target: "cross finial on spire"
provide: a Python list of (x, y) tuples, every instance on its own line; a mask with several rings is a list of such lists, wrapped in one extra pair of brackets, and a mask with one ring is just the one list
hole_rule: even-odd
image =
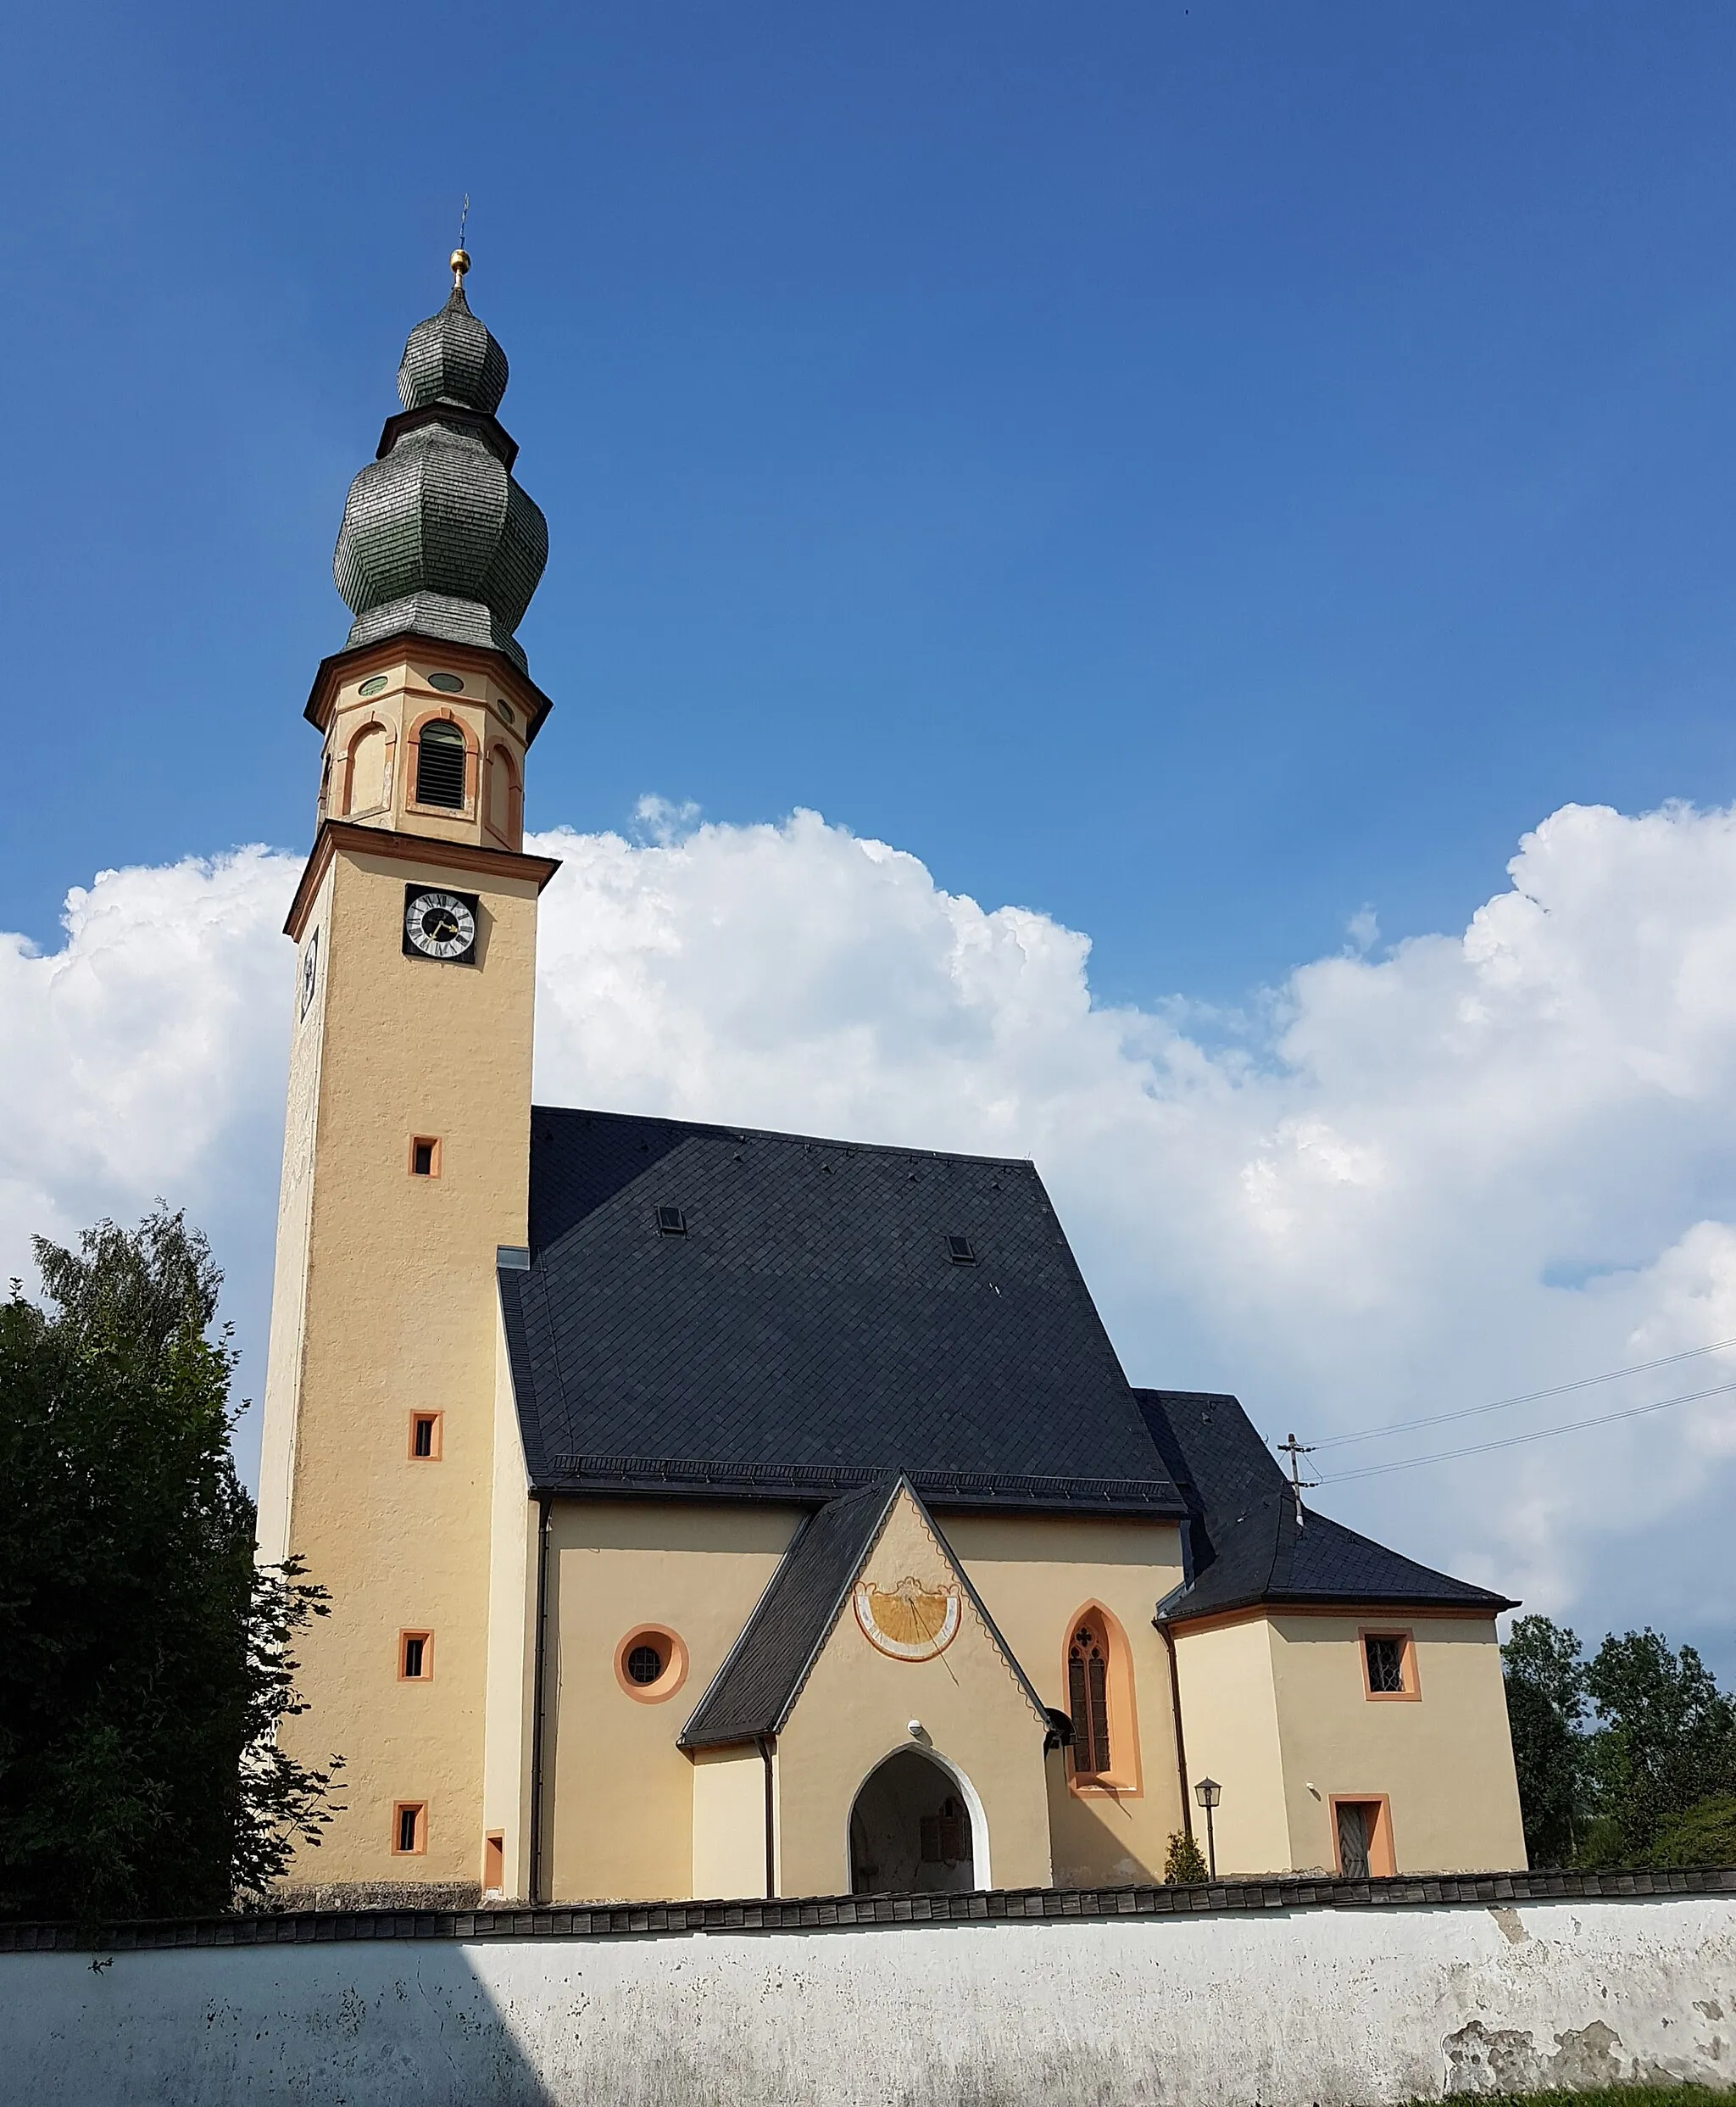
[(465, 244), (470, 201), (467, 192), (463, 200), (458, 242), (449, 259), (449, 264), (453, 274), (453, 290), (462, 290), (464, 278), (470, 266), (470, 259)]

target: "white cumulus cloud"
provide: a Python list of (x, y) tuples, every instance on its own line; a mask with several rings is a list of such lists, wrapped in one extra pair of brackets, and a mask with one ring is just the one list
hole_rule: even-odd
[[(1564, 807), (1524, 839), (1500, 891), (1458, 935), (1424, 935), (1381, 950), (1372, 910), (1359, 914), (1344, 952), (1300, 967), (1232, 1033), (1180, 1001), (1160, 1013), (1093, 1005), (1087, 939), (1040, 913), (943, 893), (916, 859), (798, 811), (781, 826), (704, 826), (689, 809), (646, 800), (633, 839), (556, 830), (535, 844), (565, 863), (543, 899), (537, 1091), (544, 1099), (1036, 1158), (1135, 1381), (1237, 1390), (1264, 1430), (1321, 1441), (1736, 1339), (1736, 812)], [(207, 862), (107, 873), (70, 900), (64, 947), (44, 956), (0, 939), (0, 1067), (14, 1116), (0, 1141), (0, 1263), (24, 1271), (28, 1230), (64, 1235), (99, 1212), (134, 1213), (159, 1190), (213, 1227), (248, 1340), (261, 1339), (292, 969), (278, 928), (298, 862), (253, 850)], [(1735, 1391), (1554, 1441), (1321, 1487), (1320, 1504), (1405, 1549), (1601, 1629), (1647, 1619), (1705, 1643), (1733, 1669), (1724, 1515), (1736, 1486)], [(1394, 1440), (1320, 1448), (1325, 1476), (1736, 1382), (1736, 1353), (1709, 1356)]]

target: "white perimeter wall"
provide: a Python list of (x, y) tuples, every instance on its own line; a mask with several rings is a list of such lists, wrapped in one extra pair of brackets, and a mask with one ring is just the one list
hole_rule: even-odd
[(368, 2107), (1051, 2107), (1055, 2101), (1289, 2107), (1658, 2076), (1736, 2084), (1736, 1898), (1678, 1897), (1066, 1921), (965, 1923), (471, 1943), (437, 1940), (124, 1953), (100, 1969), (78, 1953), (0, 1955), (0, 2099), (81, 2107), (275, 2102)]

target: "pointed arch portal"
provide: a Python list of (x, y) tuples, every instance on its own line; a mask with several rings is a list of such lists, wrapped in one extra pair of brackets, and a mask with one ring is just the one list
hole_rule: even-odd
[(971, 1892), (976, 1885), (975, 1830), (965, 1791), (948, 1770), (917, 1748), (905, 1747), (887, 1757), (863, 1782), (852, 1809), (849, 1824), (852, 1892)]

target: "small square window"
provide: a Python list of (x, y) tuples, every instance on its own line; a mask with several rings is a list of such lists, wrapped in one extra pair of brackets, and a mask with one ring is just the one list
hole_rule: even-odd
[(976, 1263), (976, 1256), (972, 1241), (967, 1235), (952, 1235), (947, 1237), (948, 1253), (952, 1263), (962, 1265)]
[(431, 1680), (431, 1634), (426, 1631), (406, 1631), (400, 1634), (400, 1679), (409, 1681)]
[(505, 1884), (504, 1841), (504, 1832), (488, 1832), (485, 1839), (484, 1874), (483, 1886), (486, 1892), (497, 1894), (504, 1892)]
[(441, 1145), (438, 1137), (415, 1137), (410, 1143), (409, 1169), (413, 1177), (437, 1178), (440, 1174)]
[(409, 1454), (412, 1460), (440, 1460), (442, 1450), (442, 1415), (438, 1413), (413, 1413), (410, 1417)]
[(401, 1802), (395, 1804), (393, 1813), (393, 1854), (422, 1854), (426, 1848), (426, 1803)]
[(679, 1207), (671, 1206), (659, 1206), (656, 1210), (656, 1225), (659, 1233), (665, 1235), (685, 1236), (687, 1233), (687, 1224), (684, 1211)]
[(1414, 1696), (1415, 1683), (1410, 1661), (1410, 1642), (1407, 1633), (1366, 1633), (1363, 1639), (1367, 1694), (1372, 1697)]

